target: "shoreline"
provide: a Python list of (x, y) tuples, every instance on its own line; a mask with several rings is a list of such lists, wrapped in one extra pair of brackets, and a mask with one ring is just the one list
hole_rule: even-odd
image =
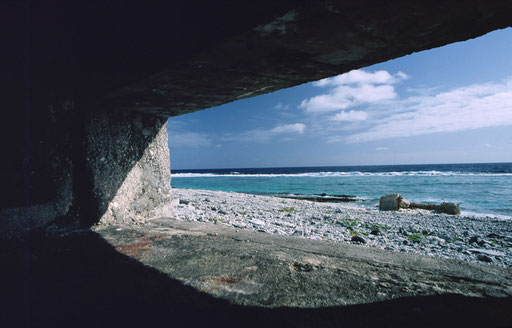
[(350, 206), (345, 203), (327, 203), (232, 192), (173, 188), (173, 195), (180, 200), (175, 207), (175, 219), (186, 221), (210, 222), (214, 224), (222, 224), (241, 229), (248, 229), (273, 234), (296, 236), (317, 240), (356, 244), (399, 252), (408, 252), (430, 256), (468, 261), (512, 268), (512, 221), (495, 218), (460, 215), (456, 216), (437, 213), (425, 210), (404, 210), (393, 212)]

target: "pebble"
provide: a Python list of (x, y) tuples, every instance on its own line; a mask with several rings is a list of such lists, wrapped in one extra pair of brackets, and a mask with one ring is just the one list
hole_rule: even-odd
[(402, 251), (451, 259), (456, 259), (507, 267), (512, 267), (512, 220), (438, 214), (423, 210), (408, 209), (397, 212), (382, 212), (376, 209), (352, 207), (344, 203), (318, 203), (302, 200), (284, 199), (275, 197), (228, 192), (173, 188), (173, 195), (181, 201), (174, 207), (175, 219), (191, 221), (210, 222), (209, 218), (216, 218), (217, 224), (229, 225), (241, 229), (249, 229), (275, 234), (297, 236), (311, 239), (326, 240), (342, 243), (359, 243), (369, 247), (375, 247), (392, 251)]
[(477, 257), (477, 259), (484, 262), (491, 263), (493, 260), (489, 257), (485, 255), (481, 254), (480, 253)]
[(484, 254), (488, 255), (497, 256), (505, 256), (505, 254), (506, 253), (493, 250), (483, 249), (468, 249), (469, 252), (476, 253)]
[(353, 236), (352, 235), (351, 241), (354, 242), (365, 244), (366, 242), (367, 241), (363, 238), (357, 235)]

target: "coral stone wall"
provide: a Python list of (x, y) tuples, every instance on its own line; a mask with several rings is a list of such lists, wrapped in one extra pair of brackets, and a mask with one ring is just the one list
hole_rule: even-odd
[(117, 115), (111, 115), (103, 113), (89, 118), (87, 124), (86, 151), (86, 161), (92, 184), (92, 201), (97, 205), (92, 207), (96, 209), (98, 213), (91, 213), (91, 218), (84, 218), (91, 223), (99, 222), (105, 224), (116, 222), (123, 223), (140, 223), (152, 217), (171, 215), (170, 177), (170, 164), (167, 131), (167, 119), (138, 113), (121, 113)]

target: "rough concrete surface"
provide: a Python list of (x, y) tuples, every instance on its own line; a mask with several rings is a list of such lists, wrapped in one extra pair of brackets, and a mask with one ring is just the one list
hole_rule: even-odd
[(241, 30), (203, 52), (183, 60), (168, 64), (165, 68), (134, 83), (130, 83), (94, 101), (96, 105), (107, 108), (113, 104), (118, 108), (164, 114), (172, 116), (220, 105), (229, 102), (271, 92), (342, 73), (416, 52), (475, 37), (498, 28), (503, 28), (511, 25), (512, 6), (506, 1), (473, 0), (465, 2), (462, 7), (459, 1), (450, 0), (422, 2), (418, 1), (327, 0), (323, 1), (297, 1), (287, 6), (287, 11), (276, 13), (272, 19), (259, 21), (251, 29)]
[(194, 287), (237, 304), (261, 306), (319, 307), (368, 303), (401, 297), (452, 293), (478, 297), (491, 296), (507, 297), (512, 295), (512, 270), (479, 265), (463, 261), (438, 259), (412, 254), (396, 253), (359, 246), (309, 240), (304, 238), (278, 236), (210, 224), (183, 222), (170, 219), (158, 219), (143, 227), (135, 229), (121, 226), (97, 230), (97, 232), (115, 246), (117, 250)]
[(123, 113), (116, 115), (103, 113), (95, 115), (89, 119), (87, 129), (87, 164), (91, 176), (94, 199), (99, 212), (95, 217), (102, 223), (120, 222), (125, 223), (142, 223), (146, 218), (170, 215), (171, 210), (170, 161), (167, 132), (167, 119), (136, 113)]
[[(58, 221), (74, 227), (79, 223), (83, 226), (91, 225), (99, 222), (141, 223), (148, 218), (170, 215), (171, 208), (170, 165), (167, 131), (167, 119), (135, 112), (97, 113), (84, 113), (70, 105), (54, 107), (50, 112), (54, 121), (44, 139), (36, 141), (41, 144), (41, 156), (30, 156), (25, 160), (32, 165), (27, 165), (34, 174), (26, 177), (12, 190), (15, 196), (20, 188), (23, 194), (17, 198), (8, 196), (0, 202), (6, 202), (5, 207), (0, 205), (0, 239), (20, 239), (28, 230), (49, 227)], [(2, 174), (10, 175), (9, 171)], [(8, 178), (7, 185), (11, 185)]]
[[(415, 322), (414, 326), (432, 325), (447, 326), (459, 325), (476, 326), (483, 325), (487, 327), (512, 325), (512, 316), (500, 305), (491, 310), (476, 303), (489, 301), (512, 305), (512, 270), (462, 261), (440, 259), (413, 254), (399, 253), (350, 245), (273, 235), (212, 224), (185, 222), (162, 218), (139, 227), (125, 226), (97, 227), (95, 231), (119, 252), (163, 273), (185, 285), (233, 304), (253, 307), (333, 309), (350, 305), (363, 304), (369, 305), (406, 302), (383, 316), (390, 322), (381, 322), (380, 326), (388, 326), (402, 316), (411, 316), (414, 321), (428, 317), (427, 321)], [(457, 301), (442, 301), (434, 306), (423, 304), (423, 300), (453, 296)], [(475, 302), (471, 312), (459, 313), (459, 302)], [(362, 317), (355, 320), (363, 326), (378, 318)], [(333, 326), (338, 326), (332, 318), (320, 318)], [(292, 326), (309, 326), (309, 324), (293, 322)]]
[(0, 321), (8, 327), (131, 327), (152, 326), (175, 327), (454, 327), (510, 327), (512, 323), (511, 270), (459, 261), (451, 261), (353, 246), (232, 229), (212, 224), (188, 223), (159, 218), (144, 226), (125, 225), (96, 227), (94, 231), (86, 230), (69, 233), (57, 238), (32, 234), (24, 243), (14, 242), (0, 245), (1, 272)]

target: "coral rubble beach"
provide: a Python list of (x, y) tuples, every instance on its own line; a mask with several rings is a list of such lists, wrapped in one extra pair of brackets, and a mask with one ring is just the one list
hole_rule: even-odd
[(206, 222), (228, 225), (237, 228), (254, 230), (273, 234), (297, 236), (317, 240), (323, 240), (344, 243), (354, 243), (399, 252), (410, 252), (429, 256), (470, 261), (512, 268), (512, 220), (499, 218), (446, 215), (424, 210), (402, 210), (398, 212), (384, 211), (347, 206), (347, 203), (323, 203), (274, 197), (230, 192), (173, 188), (173, 195), (180, 200), (175, 209), (175, 218), (179, 220)]

